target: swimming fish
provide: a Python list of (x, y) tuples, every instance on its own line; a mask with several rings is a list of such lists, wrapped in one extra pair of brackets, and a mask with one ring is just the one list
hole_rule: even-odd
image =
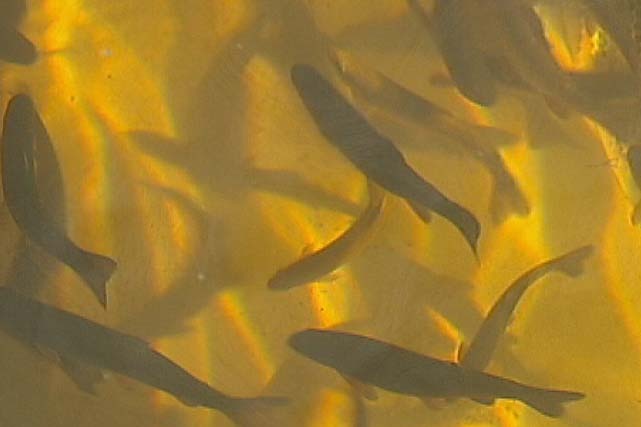
[(541, 20), (530, 2), (523, 0), (497, 0), (494, 4), (493, 11), (501, 29), (501, 50), (491, 53), (497, 56), (503, 56), (511, 64), (522, 79), (543, 95), (570, 105), (577, 103), (586, 103), (584, 95), (576, 89), (571, 78), (561, 67), (554, 57)]
[(116, 268), (116, 262), (110, 258), (89, 252), (75, 245), (67, 236), (63, 228), (53, 222), (41, 203), (36, 182), (37, 166), (34, 160), (34, 152), (37, 144), (51, 144), (48, 134), (30, 98), (25, 94), (15, 96), (9, 101), (4, 118), (1, 153), (2, 160), (2, 184), (5, 201), (12, 217), (21, 230), (34, 242), (55, 258), (69, 266), (82, 277), (102, 305), (106, 307), (107, 301), (106, 284)]
[(531, 285), (544, 276), (555, 271), (575, 278), (583, 272), (583, 264), (585, 260), (593, 251), (593, 246), (584, 246), (558, 257), (546, 261), (529, 270), (521, 275), (508, 287), (491, 308), (466, 351), (461, 351), (463, 346), (459, 347), (458, 362), (461, 366), (482, 371), (487, 368), (498, 343), (511, 319), (515, 308), (523, 295)]
[(372, 127), (368, 122), (316, 69), (309, 65), (297, 64), (290, 69), (291, 79), (298, 93), (321, 133), (353, 164), (371, 180), (393, 194), (428, 208), (447, 219), (460, 231), (475, 254), (480, 230), (480, 223), (468, 210), (448, 198), (411, 168), (402, 154), (389, 139)]
[(569, 391), (537, 388), (438, 359), (433, 358), (368, 337), (345, 332), (315, 329), (308, 329), (291, 335), (288, 342), (293, 349), (307, 357), (342, 374), (363, 382), (392, 392), (424, 398), (443, 398), (464, 397), (481, 401), (490, 401), (496, 398), (506, 398), (519, 400), (541, 413), (551, 417), (561, 416), (564, 411), (563, 403), (581, 399), (585, 394)]
[(459, 153), (474, 158), (486, 167), (493, 180), (493, 187), (490, 205), (492, 216), (497, 223), (503, 220), (510, 211), (520, 215), (528, 215), (530, 207), (518, 185), (508, 170), (501, 156), (494, 147), (498, 145), (510, 144), (516, 140), (515, 135), (503, 130), (488, 126), (474, 125), (456, 117), (446, 110), (400, 85), (379, 72), (371, 70), (360, 64), (354, 56), (344, 50), (334, 49), (330, 53), (330, 58), (341, 76), (355, 95), (364, 100), (367, 104), (395, 116), (406, 119), (437, 133), (446, 139), (445, 143), (429, 142), (428, 146), (454, 153)]
[(159, 352), (150, 347), (148, 343), (136, 337), (122, 333), (71, 313), (23, 296), (8, 287), (0, 287), (0, 329), (21, 342), (50, 350), (65, 358), (104, 370), (108, 370), (131, 378), (150, 386), (169, 393), (185, 404), (191, 406), (201, 406), (219, 410), (234, 420), (237, 412), (247, 410), (256, 409), (263, 405), (277, 405), (285, 403), (285, 399), (276, 397), (240, 398), (226, 395), (193, 376), (180, 366)]
[(276, 290), (285, 290), (317, 280), (338, 268), (357, 252), (364, 242), (381, 214), (384, 202), (384, 191), (376, 184), (368, 183), (369, 193), (369, 204), (363, 213), (347, 230), (323, 248), (302, 258), (290, 265), (278, 271), (268, 282), (268, 288)]
[(490, 70), (485, 63), (485, 54), (482, 48), (483, 42), (476, 30), (478, 21), (487, 22), (482, 18), (488, 6), (474, 0), (435, 0), (432, 13), (429, 17), (417, 0), (408, 0), (408, 5), (424, 23), (438, 47), (440, 53), (450, 75), (462, 95), (474, 103), (485, 106), (491, 106), (496, 102), (498, 95), (496, 82)]

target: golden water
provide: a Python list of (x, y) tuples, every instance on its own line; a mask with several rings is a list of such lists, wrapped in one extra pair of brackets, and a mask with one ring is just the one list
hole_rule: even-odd
[[(41, 273), (29, 276), (42, 300), (142, 338), (215, 388), (236, 396), (288, 395), (294, 398), (283, 414), (285, 426), (502, 426), (633, 426), (641, 424), (641, 229), (630, 224), (630, 211), (641, 195), (630, 179), (618, 142), (578, 113), (564, 121), (547, 112), (545, 103), (505, 94), (491, 110), (472, 105), (450, 87), (432, 87), (428, 76), (446, 70), (420, 20), (411, 14), (404, 0), (159, 0), (155, 1), (33, 0), (21, 29), (42, 53), (39, 62), (28, 67), (0, 64), (0, 95), (3, 106), (15, 92), (30, 93), (49, 131), (61, 166), (67, 232), (82, 246), (116, 258), (119, 268), (109, 284), (110, 307), (105, 313), (71, 270), (50, 262), (22, 239), (6, 209), (0, 210), (4, 255), (0, 265), (5, 278), (20, 253)], [(297, 62), (311, 63), (328, 75), (327, 42), (359, 55), (364, 63), (471, 122), (495, 125), (520, 135), (519, 142), (500, 150), (531, 205), (531, 214), (494, 224), (488, 214), (489, 178), (476, 161), (423, 150), (424, 136), (419, 130), (382, 127), (421, 174), (477, 215), (482, 225), (478, 264), (453, 227), (438, 217), (427, 227), (398, 199), (390, 197), (381, 220), (365, 248), (338, 271), (316, 283), (283, 292), (270, 291), (265, 285), (275, 271), (329, 242), (351, 224), (367, 204), (366, 179), (321, 136), (289, 81), (289, 68)], [(519, 275), (539, 262), (586, 244), (596, 246), (584, 274), (575, 279), (552, 274), (526, 295), (488, 371), (532, 385), (581, 391), (588, 397), (568, 405), (564, 418), (548, 419), (518, 402), (504, 399), (489, 407), (463, 399), (434, 410), (415, 398), (379, 391), (379, 400), (365, 403), (365, 421), (352, 390), (337, 373), (296, 355), (285, 343), (290, 334), (309, 327), (336, 327), (360, 332), (434, 357), (453, 360), (458, 342), (471, 338), (496, 297)], [(0, 426), (232, 426), (231, 421), (218, 411), (184, 406), (173, 397), (115, 375), (105, 380), (94, 397), (79, 391), (50, 358), (2, 334), (0, 361)], [(580, 29), (580, 18), (549, 14), (550, 37), (555, 42), (557, 58), (568, 66), (589, 67), (596, 61), (622, 62), (598, 42), (586, 50), (580, 34), (555, 32), (555, 24)]]

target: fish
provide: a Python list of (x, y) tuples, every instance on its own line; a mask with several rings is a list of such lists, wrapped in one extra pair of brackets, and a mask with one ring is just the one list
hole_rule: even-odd
[(523, 294), (536, 282), (541, 278), (552, 272), (559, 272), (574, 278), (583, 273), (583, 265), (586, 259), (593, 251), (594, 247), (587, 245), (546, 261), (532, 268), (518, 277), (503, 293), (492, 307), (471, 342), (467, 350), (463, 352), (463, 345), (459, 346), (457, 361), (461, 366), (482, 371), (487, 368), (499, 341), (503, 335)]
[(407, 0), (410, 8), (423, 22), (434, 40), (450, 75), (460, 93), (470, 101), (483, 106), (491, 106), (496, 103), (498, 96), (498, 90), (497, 83), (485, 61), (485, 54), (482, 49), (482, 42), (474, 28), (479, 28), (475, 23), (483, 17), (485, 5), (481, 6), (479, 2), (472, 0), (435, 0), (432, 16), (428, 16), (417, 0)]
[(420, 176), (406, 161), (403, 155), (388, 138), (380, 133), (311, 65), (297, 64), (290, 69), (290, 77), (303, 103), (312, 117), (322, 135), (369, 179), (391, 193), (429, 209), (442, 216), (459, 230), (476, 256), (478, 239), (481, 231), (480, 223), (472, 213), (462, 206), (448, 198), (433, 185)]
[[(633, 144), (628, 147), (626, 157), (632, 178), (639, 189), (641, 189), (641, 144)], [(637, 224), (641, 219), (641, 201), (636, 203), (630, 216), (630, 220), (632, 224)]]
[(636, 78), (636, 83), (637, 97), (641, 88), (641, 5), (635, 0), (578, 0), (590, 10), (600, 25), (615, 43)]
[(233, 420), (239, 412), (258, 409), (262, 406), (283, 405), (288, 401), (284, 397), (266, 397), (244, 398), (229, 396), (195, 377), (179, 365), (161, 353), (155, 350), (145, 341), (134, 336), (125, 334), (72, 313), (24, 296), (5, 285), (0, 290), (0, 329), (18, 341), (46, 349), (75, 362), (120, 374), (172, 395), (184, 404), (190, 406), (200, 406), (221, 411)]
[(370, 201), (367, 207), (361, 215), (349, 228), (323, 248), (304, 257), (276, 272), (268, 281), (268, 288), (275, 290), (286, 290), (315, 281), (337, 269), (360, 250), (382, 212), (385, 198), (385, 192), (375, 184), (368, 183)]
[(316, 329), (307, 329), (291, 335), (287, 342), (291, 348), (314, 361), (364, 383), (373, 385), (391, 392), (421, 398), (447, 398), (464, 397), (488, 403), (496, 398), (517, 399), (544, 415), (551, 417), (560, 417), (564, 412), (564, 403), (579, 400), (585, 397), (583, 393), (571, 391), (538, 388), (462, 366), (457, 364), (423, 355), (370, 337), (340, 331)]
[(52, 221), (41, 201), (36, 180), (37, 172), (37, 165), (34, 159), (34, 152), (39, 144), (51, 144), (47, 131), (29, 96), (24, 94), (20, 94), (13, 97), (8, 103), (4, 118), (0, 152), (2, 167), (2, 185), (5, 202), (14, 221), (28, 238), (48, 253), (74, 270), (86, 283), (103, 307), (107, 306), (106, 282), (110, 279), (116, 267), (116, 261), (108, 257), (90, 252), (79, 247), (69, 239), (61, 226)]
[(369, 69), (361, 64), (352, 54), (340, 49), (331, 49), (329, 56), (340, 76), (356, 96), (363, 99), (366, 104), (390, 114), (427, 128), (445, 138), (445, 143), (430, 142), (426, 145), (452, 153), (465, 155), (473, 158), (485, 166), (492, 177), (493, 185), (490, 206), (490, 211), (495, 222), (502, 222), (511, 211), (522, 217), (530, 213), (529, 204), (495, 147), (499, 145), (509, 145), (516, 141), (516, 135), (490, 126), (474, 125), (459, 118), (425, 98), (411, 91), (377, 71)]
[(20, 65), (29, 65), (34, 63), (38, 57), (38, 54), (36, 48), (30, 40), (26, 38), (23, 34), (16, 30), (11, 28), (0, 27), (0, 61), (3, 61)]
[(570, 105), (587, 103), (584, 96), (576, 89), (571, 78), (561, 67), (554, 57), (541, 20), (530, 2), (522, 0), (499, 0), (494, 3), (494, 13), (501, 29), (502, 49), (494, 54), (499, 57), (504, 56), (509, 64), (511, 64), (522, 79), (543, 95), (564, 103)]

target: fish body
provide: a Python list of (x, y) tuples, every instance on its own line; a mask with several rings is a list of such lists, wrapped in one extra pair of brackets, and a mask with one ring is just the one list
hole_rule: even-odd
[(446, 143), (429, 142), (429, 146), (453, 153), (460, 153), (475, 159), (486, 167), (493, 180), (492, 200), (490, 206), (493, 218), (498, 222), (503, 219), (510, 211), (520, 215), (528, 215), (530, 208), (526, 199), (495, 147), (499, 145), (513, 142), (517, 138), (512, 134), (494, 127), (474, 125), (456, 117), (446, 110), (388, 78), (381, 73), (364, 67), (353, 56), (344, 51), (336, 49), (330, 53), (330, 57), (340, 75), (356, 95), (369, 105), (405, 119), (436, 132), (446, 139)]
[(297, 64), (291, 68), (291, 79), (303, 102), (321, 132), (331, 144), (335, 146), (347, 159), (371, 180), (393, 194), (424, 206), (439, 214), (451, 222), (464, 236), (468, 244), (475, 253), (480, 230), (480, 224), (473, 214), (463, 207), (449, 199), (434, 186), (421, 177), (406, 161), (402, 154), (389, 139), (376, 131), (358, 111), (348, 103), (330, 83), (314, 68), (308, 65)]
[(369, 203), (367, 208), (355, 222), (342, 234), (323, 248), (300, 259), (294, 263), (278, 271), (268, 282), (268, 288), (278, 290), (285, 290), (311, 282), (315, 281), (338, 268), (359, 250), (381, 214), (384, 202), (384, 191), (375, 184), (369, 184)]
[(560, 416), (564, 412), (563, 403), (584, 398), (583, 393), (537, 388), (430, 357), (371, 338), (344, 332), (315, 329), (309, 329), (297, 333), (289, 338), (289, 345), (298, 352), (321, 364), (362, 382), (393, 392), (423, 398), (449, 398), (464, 397), (481, 401), (490, 401), (496, 398), (506, 398), (519, 400), (545, 415), (555, 417)]
[(485, 370), (489, 363), (500, 339), (503, 335), (512, 317), (514, 311), (523, 294), (528, 290), (530, 286), (549, 273), (556, 271), (574, 277), (579, 275), (583, 270), (583, 263), (593, 250), (593, 246), (585, 246), (544, 262), (522, 274), (508, 287), (491, 308), (472, 341), (468, 349), (463, 353), (459, 352), (459, 365), (478, 370)]
[[(249, 404), (255, 400), (231, 397), (213, 388), (193, 376), (167, 357), (151, 348), (147, 342), (133, 336), (122, 333), (71, 313), (23, 296), (8, 287), (0, 287), (0, 329), (22, 342), (50, 350), (65, 358), (104, 370), (108, 370), (128, 377), (171, 394), (184, 403), (193, 406), (202, 406), (220, 410), (226, 413), (240, 408), (244, 402)], [(273, 398), (275, 403), (281, 403), (281, 399)], [(270, 402), (269, 398), (265, 398), (265, 403)]]
[(475, 0), (435, 0), (433, 14), (429, 17), (417, 0), (408, 0), (409, 6), (423, 21), (430, 32), (437, 45), (447, 69), (461, 94), (471, 101), (484, 106), (491, 106), (496, 102), (498, 94), (496, 82), (490, 70), (485, 63), (485, 56), (479, 36), (475, 29), (479, 26), (475, 23), (482, 19), (486, 6)]
[(21, 94), (14, 97), (9, 101), (4, 118), (4, 124), (1, 144), (2, 182), (4, 198), (12, 218), (28, 238), (54, 257), (70, 267), (81, 276), (103, 306), (107, 304), (106, 284), (116, 268), (116, 262), (110, 258), (87, 251), (79, 247), (68, 238), (64, 230), (57, 224), (53, 222), (47, 213), (39, 197), (37, 183), (37, 165), (34, 160), (34, 144), (51, 144), (46, 130), (28, 95)]

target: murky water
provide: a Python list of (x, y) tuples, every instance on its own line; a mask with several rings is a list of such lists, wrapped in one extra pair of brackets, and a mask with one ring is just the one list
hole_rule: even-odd
[[(224, 394), (238, 397), (283, 396), (289, 403), (216, 408), (193, 407), (188, 395), (164, 392), (135, 380), (132, 359), (126, 359), (120, 373), (108, 368), (92, 394), (81, 389), (62, 368), (69, 357), (81, 365), (77, 378), (89, 380), (87, 366), (110, 367), (100, 357), (119, 359), (129, 345), (79, 350), (78, 337), (61, 344), (37, 335), (50, 330), (41, 323), (27, 341), (15, 337), (0, 312), (1, 342), (0, 424), (10, 426), (397, 426), (633, 426), (641, 423), (641, 234), (634, 209), (641, 198), (635, 162), (628, 162), (628, 147), (639, 143), (641, 111), (637, 84), (641, 68), (638, 11), (626, 0), (525, 1), (299, 0), (119, 1), (33, 0), (6, 26), (17, 29), (39, 51), (37, 61), (0, 61), (0, 97), (3, 109), (16, 94), (28, 93), (49, 135), (53, 152), (37, 148), (35, 186), (47, 214), (79, 247), (115, 259), (118, 268), (107, 284), (108, 304), (105, 310), (77, 273), (54, 258), (18, 225), (5, 187), (0, 222), (5, 256), (0, 259), (2, 282), (21, 294), (145, 341), (176, 364)], [(346, 141), (389, 140), (417, 174), (474, 217), (481, 229), (477, 244), (465, 239), (453, 212), (425, 198), (393, 192), (398, 164), (390, 162), (368, 178), (342, 143), (328, 140), (334, 131)], [(546, 261), (590, 245), (580, 259), (550, 268), (522, 297), (505, 329), (498, 327), (496, 348), (484, 341), (489, 363), (462, 371), (450, 364), (464, 356), (495, 301), (523, 274)], [(546, 416), (519, 398), (505, 399), (482, 378), (474, 387), (466, 379), (478, 370), (534, 387), (583, 393), (585, 398), (565, 403), (562, 416)], [(352, 334), (344, 349), (314, 337), (297, 345), (291, 336), (311, 328), (348, 332), (392, 344), (373, 363)], [(336, 91), (322, 106), (294, 76), (295, 64), (307, 64)], [(354, 107), (361, 119), (331, 117), (338, 96)], [(402, 348), (445, 362), (425, 371), (424, 361), (410, 365)], [(16, 313), (21, 325), (56, 320)], [(143, 366), (154, 369), (146, 350), (135, 350)], [(331, 358), (319, 362), (319, 352), (334, 348)], [(309, 263), (291, 271), (286, 268), (301, 259)], [(162, 383), (166, 367), (153, 372)]]

